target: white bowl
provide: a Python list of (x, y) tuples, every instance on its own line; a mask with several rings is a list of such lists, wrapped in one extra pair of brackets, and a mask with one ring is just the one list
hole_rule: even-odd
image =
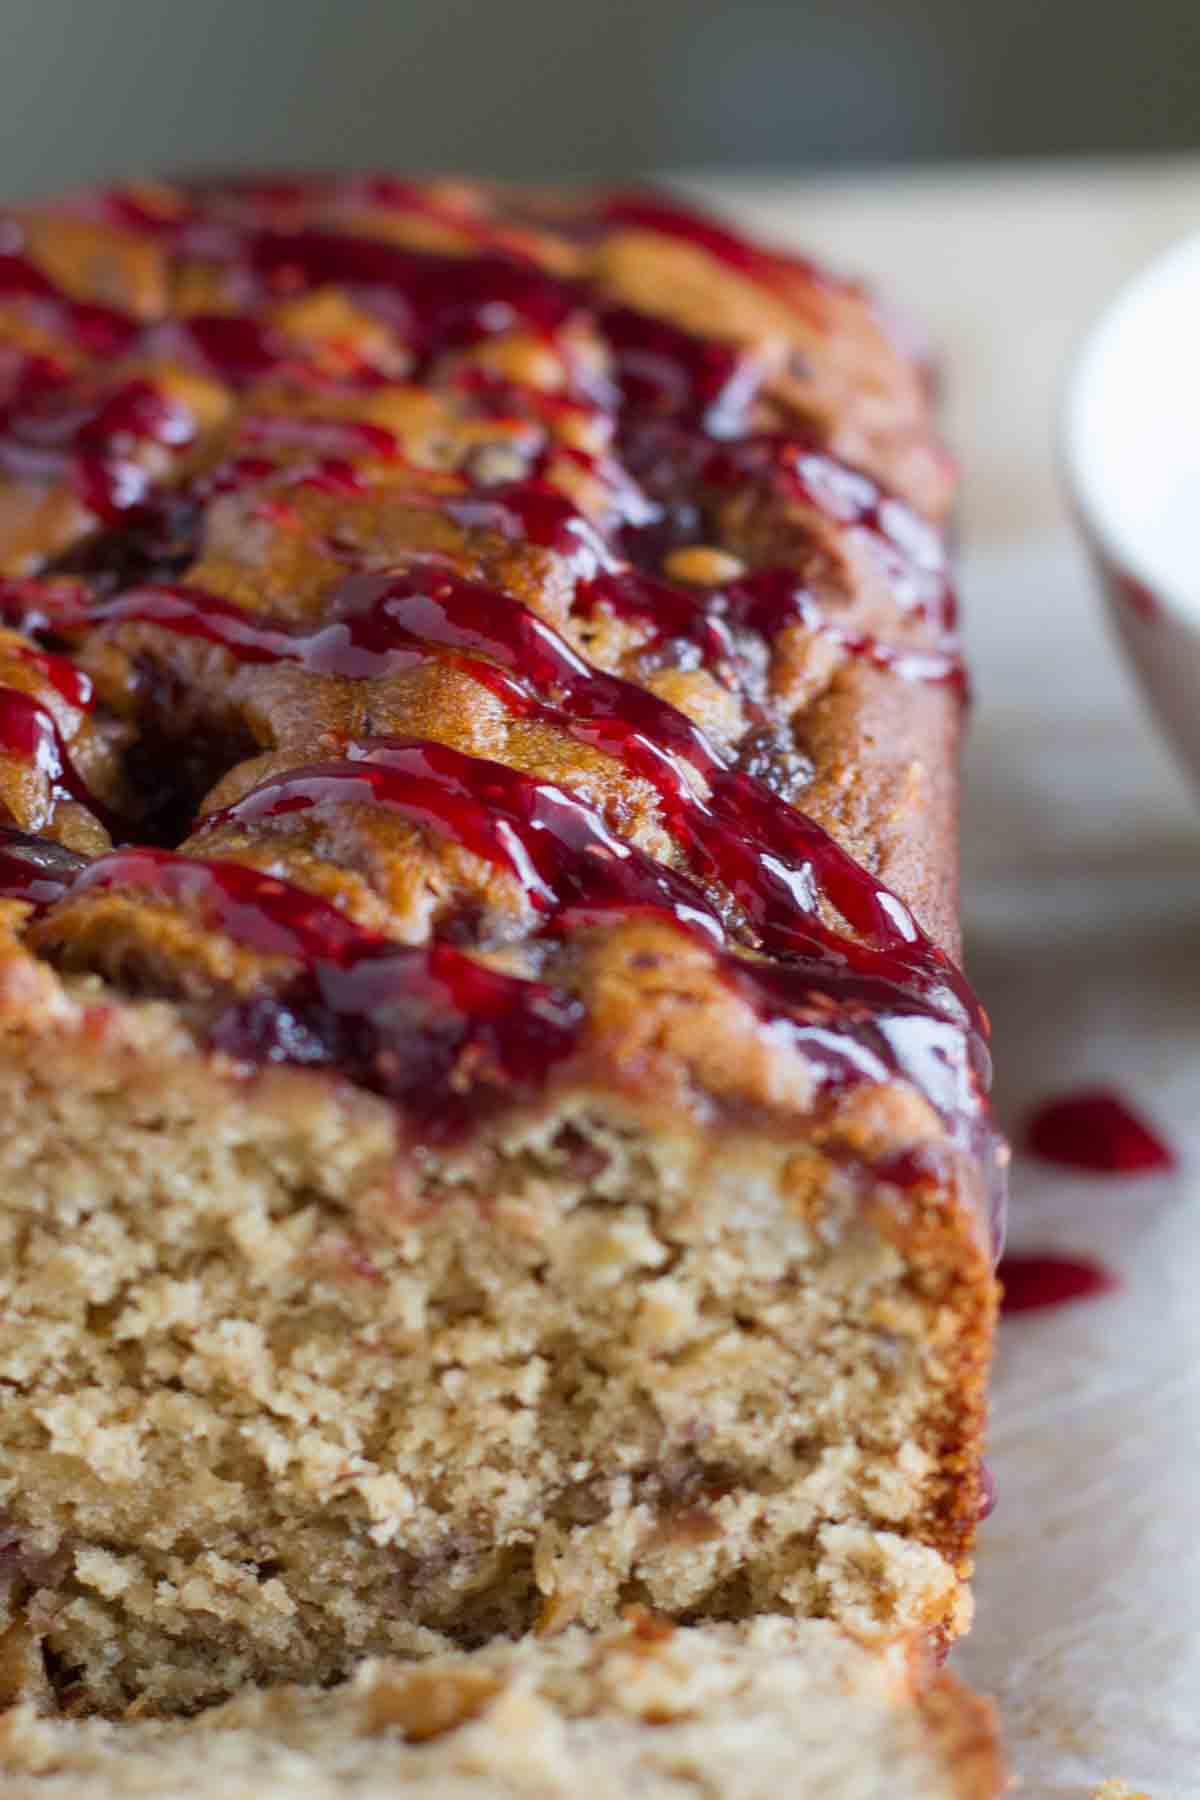
[(1200, 235), (1180, 243), (1155, 261), (1120, 292), (1086, 336), (1067, 381), (1061, 418), (1061, 453), (1070, 493), (1095, 562), (1118, 635), (1170, 742), (1200, 782)]

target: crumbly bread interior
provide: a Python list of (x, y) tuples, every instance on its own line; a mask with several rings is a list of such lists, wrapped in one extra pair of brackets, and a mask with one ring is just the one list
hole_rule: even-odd
[(633, 1601), (683, 1617), (741, 1617), (770, 1608), (837, 1617), (864, 1638), (955, 1633), (965, 1620), (966, 1546), (978, 1501), (975, 1456), (991, 1290), (984, 1249), (957, 1229), (953, 1201), (862, 1184), (780, 1132), (697, 1129), (582, 1090), (510, 1119), (461, 1155), (406, 1168), (396, 1155), (394, 1113), (381, 1101), (285, 1070), (239, 1088), (189, 1048), (170, 1008), (144, 1002), (97, 1026), (78, 1000), (57, 1031), (33, 1034), (0, 1074), (8, 1132), (3, 1147), (0, 1489), (10, 1628), (41, 1641), (60, 1701), (87, 1708), (197, 1708), (251, 1680), (337, 1678), (360, 1656), (606, 1620)]
[(901, 1661), (869, 1654), (824, 1624), (765, 1618), (748, 1625), (670, 1630), (645, 1621), (595, 1637), (576, 1627), (549, 1643), (495, 1644), (484, 1650), (420, 1662), (368, 1661), (345, 1688), (250, 1690), (195, 1720), (167, 1722), (46, 1722), (26, 1705), (0, 1718), (0, 1765), (6, 1800), (98, 1800), (143, 1794), (161, 1800), (380, 1800), (398, 1792), (450, 1800), (531, 1800), (718, 1795), (727, 1800), (952, 1800), (982, 1800), (999, 1792), (1000, 1777), (989, 1710), (946, 1677), (916, 1699)]

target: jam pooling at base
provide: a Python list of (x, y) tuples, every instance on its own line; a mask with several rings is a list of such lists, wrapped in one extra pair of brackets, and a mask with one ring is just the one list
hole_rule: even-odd
[(1172, 1149), (1145, 1123), (1119, 1094), (1109, 1089), (1092, 1089), (1057, 1097), (1042, 1103), (1028, 1119), (1025, 1136), (1028, 1149), (1042, 1160), (1067, 1168), (1100, 1174), (1135, 1174), (1165, 1172), (1175, 1168), (1177, 1159)]
[[(612, 756), (655, 788), (664, 819), (695, 880), (614, 853), (592, 832), (587, 844), (623, 871), (583, 881), (561, 856), (552, 869), (516, 786), (508, 787), (508, 849), (558, 903), (564, 882), (587, 903), (640, 910), (649, 904), (710, 945), (721, 924), (709, 888), (728, 896), (755, 941), (787, 962), (761, 963), (721, 950), (726, 975), (761, 1011), (824, 1044), (828, 1069), (861, 1070), (869, 1034), (878, 1067), (915, 1071), (945, 1116), (978, 1121), (982, 1064), (968, 1053), (981, 1019), (960, 975), (917, 929), (907, 909), (805, 818), (748, 775), (724, 765), (692, 722), (643, 688), (593, 669), (543, 622), (501, 592), (451, 576), (409, 571), (349, 576), (322, 626), (306, 635), (185, 587), (146, 587), (86, 609), (88, 626), (138, 620), (209, 638), (249, 661), (291, 660), (316, 672), (375, 678), (432, 655), (449, 658), (500, 697), (513, 716), (542, 719)], [(322, 225), (295, 229), (282, 217), (305, 189), (284, 183), (246, 192), (220, 214), (190, 201), (172, 211), (117, 206), (122, 220), (222, 269), (252, 306), (333, 284), (388, 325), (413, 359), (407, 380), (421, 380), (444, 355), (518, 326), (562, 348), (585, 318), (611, 348), (613, 391), (574, 363), (562, 401), (612, 414), (618, 448), (699, 495), (758, 489), (782, 494), (863, 540), (904, 610), (950, 629), (954, 613), (939, 539), (907, 508), (805, 437), (761, 429), (758, 411), (766, 369), (757, 355), (603, 303), (581, 282), (563, 279), (513, 250), (512, 233), (479, 221), (472, 258), (430, 254)], [(415, 953), (356, 939), (353, 954), (329, 953), (324, 928), (308, 942), (290, 1016), (320, 1007), (347, 1069), (398, 1055), (400, 1021), (438, 1017), (442, 1042), (470, 1043), (480, 1067), (520, 1069), (524, 1038), (563, 1055), (573, 1001), (493, 973), (443, 944)], [(514, 522), (511, 535), (568, 551), (577, 577), (579, 608), (643, 619), (655, 643), (669, 633), (716, 670), (732, 668), (744, 633), (768, 639), (793, 622), (815, 628), (819, 614), (795, 571), (757, 571), (713, 594), (682, 595), (613, 551), (532, 484), (463, 501)], [(43, 399), (22, 398), (0, 422), (0, 465), (69, 476), (94, 512), (133, 531), (154, 511), (140, 450), (186, 445), (189, 429), (152, 385), (135, 383), (75, 413), (48, 373)], [(141, 330), (100, 309), (85, 316), (21, 258), (9, 258), (0, 282), (115, 355), (133, 346), (175, 354), (237, 385), (272, 374), (321, 383), (302, 350), (263, 321), (210, 314)], [(271, 935), (297, 905), (280, 884), (191, 858), (121, 850), (93, 865), (74, 890), (129, 886), (193, 901), (208, 869), (204, 906), (237, 941)], [(270, 479), (273, 455), (302, 453), (314, 466), (301, 477), (345, 493), (358, 485), (353, 458), (400, 462), (393, 435), (365, 422), (254, 415), (243, 413), (227, 474), (209, 474), (209, 494)], [(595, 216), (682, 239), (793, 301), (806, 266), (753, 249), (723, 229), (650, 197), (623, 196), (598, 205)], [(267, 996), (225, 1020), (224, 1036), (275, 1060), (312, 1060)], [(953, 651), (894, 648), (842, 633), (846, 649), (920, 680), (957, 680)], [(647, 506), (622, 471), (615, 513), (628, 554), (670, 506), (652, 492)], [(443, 779), (436, 828), (500, 847), (466, 793), (451, 822)], [(492, 1023), (490, 1044), (475, 1046), (469, 1016), (447, 1025), (473, 970), (492, 998), (471, 998)], [(388, 965), (388, 1031), (366, 991)], [(825, 901), (852, 926), (860, 942), (820, 916)], [(315, 778), (346, 789), (365, 777), (325, 773)], [(511, 1040), (494, 1025), (507, 1006), (514, 1020)], [(368, 1084), (392, 1092), (377, 1067)]]

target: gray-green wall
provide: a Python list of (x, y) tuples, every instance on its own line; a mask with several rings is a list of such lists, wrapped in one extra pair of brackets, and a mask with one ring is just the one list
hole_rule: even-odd
[(508, 175), (611, 175), (658, 165), (779, 164), (1186, 147), (1200, 143), (1200, 0), (760, 0), (227, 0), (0, 0), (0, 128), (4, 191), (12, 195), (147, 166), (294, 163), (471, 167)]

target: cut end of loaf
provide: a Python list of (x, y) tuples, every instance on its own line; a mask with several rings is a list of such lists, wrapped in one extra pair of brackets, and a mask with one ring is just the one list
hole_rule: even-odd
[(27, 1034), (2, 1073), (5, 1115), (21, 1122), (4, 1143), (3, 1513), (12, 1615), (44, 1645), (59, 1694), (85, 1709), (196, 1708), (251, 1680), (337, 1678), (360, 1656), (608, 1621), (633, 1602), (682, 1618), (746, 1618), (765, 1609), (835, 1617), (864, 1639), (950, 1638), (963, 1626), (993, 1281), (979, 1232), (953, 1190), (871, 1183), (781, 1130), (723, 1128), (595, 1088), (557, 1092), (441, 1156), (406, 1151), (385, 1103), (288, 1070), (247, 1079), (193, 1048), (169, 1007), (98, 1005), (85, 983), (83, 998), (62, 989), (60, 1029)]
[(362, 1665), (351, 1683), (331, 1693), (314, 1687), (252, 1690), (192, 1721), (48, 1722), (24, 1706), (0, 1719), (0, 1771), (12, 1800), (93, 1800), (177, 1791), (201, 1800), (240, 1793), (322, 1800), (347, 1794), (370, 1800), (399, 1793), (478, 1800), (560, 1800), (634, 1792), (658, 1800), (705, 1791), (729, 1800), (761, 1800), (781, 1792), (810, 1794), (826, 1800), (992, 1800), (1004, 1784), (991, 1712), (948, 1678), (918, 1686), (900, 1657), (872, 1654), (822, 1622), (764, 1618), (747, 1625), (676, 1629), (645, 1616), (596, 1635), (575, 1627), (556, 1638), (419, 1661), (373, 1660)]

